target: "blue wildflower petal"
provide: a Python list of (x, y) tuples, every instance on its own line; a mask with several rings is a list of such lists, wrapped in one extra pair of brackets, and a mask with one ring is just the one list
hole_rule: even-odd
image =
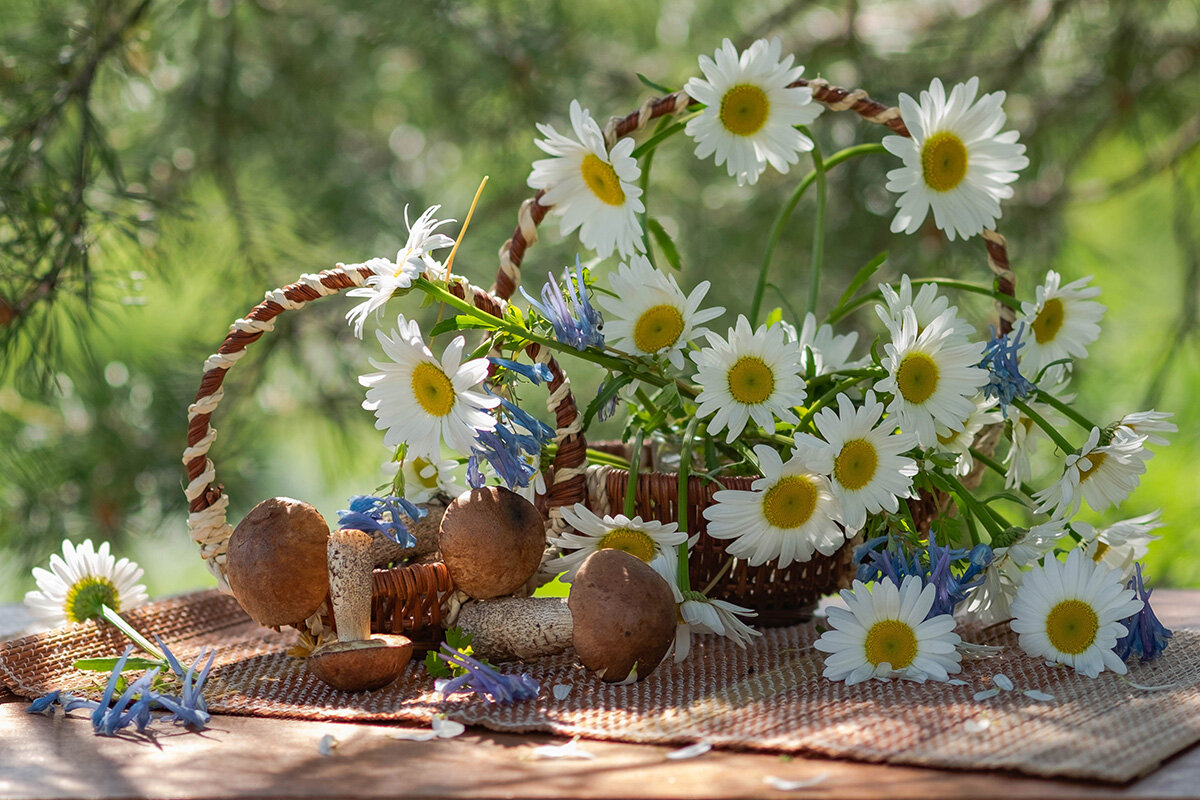
[(482, 488), (485, 484), (486, 480), (479, 467), (481, 455), (477, 449), (469, 456), (467, 466), (467, 471), (466, 475), (469, 486), (474, 489)]
[(489, 362), (520, 375), (535, 384), (551, 381), (553, 376), (548, 366), (543, 363), (535, 363), (531, 365), (525, 365), (511, 360), (495, 357), (488, 357)]
[(82, 708), (93, 710), (99, 707), (99, 703), (85, 698), (77, 697), (68, 693), (63, 693), (60, 698), (60, 704), (63, 707), (64, 713), (69, 713), (74, 710)]
[(207, 712), (184, 707), (177, 699), (167, 695), (155, 695), (155, 702), (173, 714), (173, 718), (198, 729), (204, 729), (212, 717)]
[(528, 674), (509, 675), (500, 673), (493, 669), (443, 643), (438, 657), (448, 664), (468, 670), (466, 674), (449, 682), (442, 687), (443, 697), (467, 685), (490, 704), (509, 704), (513, 702), (535, 699), (540, 691), (540, 685)]
[(554, 439), (555, 431), (546, 424), (531, 415), (515, 404), (501, 397), (501, 405), (516, 423), (530, 432), (530, 434), (539, 440), (538, 449)]
[(91, 719), (94, 729), (99, 729), (102, 720), (111, 702), (117, 684), (128, 658), (132, 653), (135, 647), (129, 645), (114, 666), (101, 699), (94, 710)]
[(375, 510), (379, 503), (378, 498), (368, 495), (358, 495), (350, 498), (349, 503), (351, 512), (364, 513), (369, 513)]
[[(355, 529), (367, 532), (378, 532), (404, 547), (414, 547), (417, 541), (401, 520), (404, 515), (416, 521), (428, 513), (402, 498), (388, 497), (383, 499), (364, 495), (352, 497), (349, 510), (338, 511), (340, 529)], [(390, 514), (391, 521), (382, 519), (385, 513)]]
[(1007, 407), (1015, 399), (1023, 399), (1035, 391), (1036, 387), (1020, 373), (1018, 351), (1024, 344), (1019, 341), (1024, 329), (1024, 323), (1020, 323), (1014, 331), (1007, 335), (997, 337), (994, 328), (990, 329), (993, 337), (985, 347), (983, 357), (978, 366), (988, 371), (989, 383), (982, 388), (985, 396), (999, 401), (1003, 416), (1007, 419)]
[(159, 674), (160, 670), (156, 668), (149, 671), (135, 681), (129, 684), (126, 689), (111, 707), (104, 710), (98, 723), (94, 722), (93, 726), (95, 733), (99, 735), (110, 736), (127, 725), (132, 721), (132, 717), (124, 713), (127, 706), (136, 695), (148, 692), (152, 681)]
[[(475, 489), (483, 485), (482, 474), (478, 472), (478, 458), (483, 457), (509, 488), (528, 486), (530, 481), (536, 470), (524, 457), (523, 452), (540, 453), (540, 446), (534, 437), (519, 435), (499, 423), (494, 431), (479, 431), (476, 436), (476, 442), (468, 466), (468, 481)], [(474, 482), (477, 478), (480, 483), (477, 487)]]
[(1137, 655), (1142, 662), (1153, 660), (1162, 654), (1174, 634), (1169, 629), (1165, 628), (1154, 613), (1149, 602), (1152, 591), (1145, 588), (1141, 566), (1139, 562), (1135, 567), (1135, 572), (1126, 585), (1126, 589), (1133, 589), (1137, 598), (1143, 600), (1143, 608), (1137, 613), (1121, 621), (1127, 633), (1117, 641), (1114, 649), (1119, 658), (1126, 660), (1131, 655)]
[(578, 286), (577, 290), (568, 270), (564, 270), (564, 279), (573, 308), (569, 308), (553, 275), (548, 273), (548, 279), (541, 289), (542, 302), (535, 301), (522, 287), (522, 293), (530, 304), (551, 323), (558, 341), (582, 351), (589, 346), (604, 347), (604, 337), (601, 331), (603, 320), (598, 311), (591, 305), (583, 278), (582, 269), (577, 258), (576, 267)]
[(55, 690), (44, 695), (34, 700), (26, 711), (31, 714), (38, 713), (43, 713), (49, 709), (53, 714), (53, 705), (58, 702), (61, 694), (61, 690)]
[(178, 660), (163, 641), (160, 636), (156, 635), (154, 640), (166, 659), (169, 667), (174, 675), (182, 680), (185, 675), (185, 671)]

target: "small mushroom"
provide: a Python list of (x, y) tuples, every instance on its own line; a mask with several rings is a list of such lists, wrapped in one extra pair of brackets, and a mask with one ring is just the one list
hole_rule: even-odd
[(307, 660), (307, 666), (318, 678), (335, 688), (350, 692), (375, 690), (387, 686), (398, 677), (411, 658), (413, 648), (410, 640), (404, 636), (381, 635), (371, 639), (370, 622), (372, 591), (371, 535), (357, 530), (337, 530), (330, 535), (328, 549), (330, 596), (339, 641), (319, 647)]
[(533, 504), (506, 488), (490, 486), (464, 492), (447, 507), (440, 526), (439, 543), (441, 554), (455, 586), (473, 598), (484, 599), (511, 594), (524, 585), (540, 566), (545, 544), (544, 520)]
[(237, 526), (231, 535), (227, 550), (226, 573), (231, 590), (242, 607), (258, 624), (268, 627), (300, 624), (319, 610), (329, 591), (327, 556), (328, 525), (314, 507), (301, 501), (277, 496), (256, 505)]
[(674, 639), (676, 627), (676, 606), (670, 586), (655, 570), (635, 556), (616, 549), (601, 549), (590, 555), (580, 566), (572, 584), (568, 602), (573, 621), (573, 644), (582, 664), (606, 682), (623, 682), (636, 670), (636, 680), (642, 680), (658, 666)]

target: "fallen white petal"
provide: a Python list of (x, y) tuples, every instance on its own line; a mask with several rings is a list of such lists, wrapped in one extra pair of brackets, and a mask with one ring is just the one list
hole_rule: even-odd
[(1124, 682), (1128, 684), (1132, 688), (1142, 691), (1152, 692), (1161, 691), (1177, 688), (1178, 684), (1151, 685), (1147, 685), (1136, 683), (1123, 676), (1120, 676)]
[(965, 686), (969, 684), (965, 681), (960, 679), (951, 679), (945, 682), (949, 685), (958, 686)]
[(794, 791), (809, 788), (817, 785), (828, 779), (828, 773), (821, 773), (811, 778), (798, 780), (788, 780), (773, 776), (765, 776), (762, 781), (775, 789), (781, 791)]
[(1037, 690), (1024, 690), (1022, 693), (1029, 698), (1036, 701), (1045, 702), (1053, 701), (1055, 699), (1053, 695)]
[(465, 725), (459, 722), (441, 717), (434, 717), (431, 721), (432, 732), (439, 738), (451, 738), (461, 735), (465, 730)]
[(553, 696), (558, 700), (564, 700), (571, 692), (573, 687), (568, 684), (559, 684), (552, 687)]
[(399, 729), (390, 733), (389, 737), (395, 739), (405, 741), (418, 741), (416, 742), (431, 741), (439, 736), (434, 730), (420, 729)]
[(692, 745), (666, 753), (666, 758), (676, 760), (695, 758), (708, 752), (712, 749), (711, 743), (705, 742), (698, 742)]
[(967, 642), (961, 642), (956, 645), (956, 649), (962, 654), (964, 658), (975, 659), (991, 658), (997, 656), (1004, 651), (1005, 647), (1001, 646), (984, 645)]
[(532, 754), (533, 759), (562, 759), (591, 760), (595, 758), (594, 754), (584, 750), (578, 746), (579, 737), (575, 737), (565, 744), (559, 745), (542, 745), (533, 749)]
[(992, 678), (994, 685), (1005, 691), (1011, 691), (1015, 688), (1013, 682), (1005, 674), (995, 674)]
[(988, 729), (992, 723), (987, 719), (971, 719), (964, 722), (964, 727), (967, 732), (972, 733), (980, 733)]
[(993, 689), (984, 690), (977, 692), (973, 695), (973, 700), (978, 702), (984, 700), (989, 699), (996, 696), (1000, 693), (1000, 689), (996, 688), (991, 688)]
[(319, 739), (318, 748), (318, 753), (322, 756), (331, 756), (333, 751), (339, 744), (338, 740), (332, 735), (326, 734)]

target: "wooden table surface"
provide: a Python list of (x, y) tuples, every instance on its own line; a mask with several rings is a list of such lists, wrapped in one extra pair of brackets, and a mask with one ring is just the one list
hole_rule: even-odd
[[(671, 748), (583, 740), (578, 746), (595, 756), (592, 760), (536, 760), (532, 754), (536, 746), (566, 741), (552, 736), (495, 734), (471, 728), (461, 737), (430, 742), (399, 741), (390, 736), (396, 726), (272, 720), (217, 715), (205, 733), (189, 733), (159, 723), (156, 739), (96, 737), (87, 719), (27, 715), (27, 702), (0, 689), (0, 798), (38, 798), (393, 797), (534, 798), (739, 798), (743, 797), (864, 798), (1062, 798), (1095, 797), (1147, 798), (1200, 796), (1200, 747), (1180, 754), (1150, 776), (1125, 786), (1036, 779), (1007, 774), (959, 772), (714, 750), (690, 760), (667, 760)], [(1156, 611), (1169, 627), (1200, 627), (1200, 591), (1160, 591), (1154, 595)], [(784, 791), (765, 783), (768, 776), (794, 781), (822, 778), (809, 788)], [(329, 755), (319, 753), (320, 741), (329, 734), (338, 742)]]

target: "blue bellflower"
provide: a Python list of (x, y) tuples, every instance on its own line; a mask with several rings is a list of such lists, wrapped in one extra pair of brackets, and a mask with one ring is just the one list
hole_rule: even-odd
[(475, 445), (468, 460), (467, 479), (471, 488), (481, 488), (486, 480), (479, 467), (481, 459), (485, 459), (509, 488), (528, 486), (537, 469), (525, 458), (525, 454), (533, 455), (540, 454), (543, 441), (535, 434), (521, 434), (499, 423), (494, 430), (477, 432)]
[[(923, 585), (934, 585), (935, 599), (926, 619), (945, 614), (953, 614), (956, 607), (965, 600), (971, 591), (981, 585), (984, 579), (983, 571), (993, 560), (992, 548), (985, 544), (977, 545), (969, 551), (939, 546), (931, 539), (924, 550), (908, 554), (898, 547), (887, 547), (888, 537), (876, 537), (859, 546), (854, 555), (858, 563), (857, 578), (864, 582), (891, 580), (898, 588), (906, 577), (913, 576), (919, 578)], [(965, 558), (966, 564), (958, 573), (954, 570)]]
[(564, 281), (570, 301), (569, 307), (552, 273), (548, 273), (548, 280), (541, 290), (542, 303), (535, 300), (522, 287), (521, 292), (532, 306), (552, 324), (557, 341), (581, 351), (590, 346), (604, 347), (604, 337), (602, 332), (603, 320), (600, 314), (591, 304), (587, 292), (581, 265), (577, 257), (576, 262), (576, 279), (572, 280), (569, 269), (564, 270)]
[(1141, 599), (1144, 605), (1141, 611), (1121, 621), (1128, 633), (1118, 640), (1114, 649), (1119, 658), (1126, 660), (1132, 655), (1137, 655), (1142, 662), (1153, 660), (1163, 653), (1173, 635), (1157, 618), (1150, 605), (1150, 597), (1152, 590), (1145, 589), (1141, 566), (1139, 562), (1135, 567), (1135, 573), (1125, 587), (1134, 590), (1136, 598)]
[[(416, 545), (416, 539), (404, 524), (401, 517), (407, 516), (414, 521), (421, 520), (428, 512), (403, 498), (391, 496), (384, 498), (379, 498), (367, 495), (360, 495), (350, 498), (350, 508), (339, 512), (339, 528), (381, 533), (403, 547), (412, 547)], [(390, 514), (390, 520), (383, 519), (385, 514)]]
[(507, 705), (514, 702), (536, 699), (540, 691), (540, 685), (530, 675), (523, 673), (512, 675), (500, 673), (475, 659), (443, 643), (438, 657), (450, 666), (465, 669), (465, 674), (441, 684), (440, 689), (444, 698), (458, 691), (473, 691), (489, 703)]
[(521, 376), (535, 384), (552, 381), (553, 376), (548, 366), (543, 363), (536, 363), (532, 365), (525, 365), (511, 360), (495, 357), (488, 357), (488, 361), (492, 364), (503, 368)]
[(1015, 331), (1003, 336), (996, 336), (994, 328), (990, 328), (993, 337), (985, 347), (983, 357), (978, 366), (986, 370), (990, 381), (983, 389), (985, 396), (999, 401), (1003, 416), (1007, 419), (1007, 406), (1015, 399), (1023, 399), (1035, 391), (1036, 387), (1019, 372), (1018, 351), (1025, 344), (1019, 341), (1024, 330), (1024, 323), (1020, 323)]

